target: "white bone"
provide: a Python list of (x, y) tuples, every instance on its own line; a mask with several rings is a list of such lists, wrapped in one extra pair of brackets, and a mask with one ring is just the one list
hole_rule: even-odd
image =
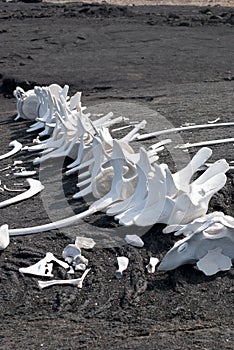
[(154, 137), (158, 137), (158, 136), (167, 134), (174, 133), (182, 131), (186, 131), (191, 130), (208, 128), (232, 126), (234, 125), (234, 122), (229, 122), (225, 123), (207, 124), (198, 125), (194, 125), (182, 127), (173, 128), (171, 129), (167, 129), (159, 131), (146, 134), (139, 135), (137, 138), (137, 140), (143, 140)]
[(150, 257), (150, 261), (149, 262), (147, 266), (146, 264), (146, 268), (148, 272), (149, 273), (154, 273), (155, 271), (155, 269), (158, 263), (159, 263), (159, 259), (154, 257)]
[(14, 176), (19, 177), (27, 177), (34, 176), (37, 172), (35, 170), (31, 171), (24, 170), (26, 171), (17, 172), (13, 173)]
[(9, 205), (14, 204), (18, 202), (29, 198), (37, 194), (43, 190), (44, 188), (44, 187), (39, 180), (32, 179), (28, 178), (27, 181), (30, 187), (28, 190), (12, 198), (6, 200), (2, 202), (0, 202), (0, 208), (2, 208)]
[(76, 257), (81, 255), (81, 251), (79, 247), (74, 244), (68, 244), (64, 249), (62, 253), (62, 256), (65, 261), (69, 261), (70, 264)]
[(133, 246), (136, 247), (142, 248), (144, 246), (144, 242), (142, 240), (139, 236), (135, 234), (130, 234), (132, 235), (127, 235), (125, 236), (125, 240), (127, 243), (128, 244)]
[[(175, 243), (173, 247), (165, 255), (158, 268), (160, 270), (171, 270), (183, 264), (193, 264), (202, 261), (198, 265), (205, 273), (209, 273), (213, 271), (225, 268), (226, 269), (230, 266), (230, 262), (227, 258), (234, 260), (234, 218), (227, 216), (222, 213), (217, 212), (215, 215), (208, 214), (202, 218), (197, 219), (186, 227), (183, 228), (183, 233), (186, 232), (187, 236)], [(217, 260), (216, 267), (214, 267), (214, 261), (216, 255)], [(205, 267), (204, 263), (209, 263), (210, 266)], [(205, 259), (201, 261), (202, 260), (205, 256)]]
[(201, 259), (196, 264), (198, 269), (202, 271), (205, 275), (210, 276), (215, 274), (220, 271), (225, 271), (230, 269), (232, 265), (232, 260), (228, 257), (222, 254), (222, 247), (218, 247), (212, 250), (208, 250), (208, 253)]
[(23, 161), (21, 160), (17, 160), (13, 162), (13, 166), (22, 165), (23, 163)]
[(59, 265), (63, 267), (64, 269), (68, 269), (69, 267), (69, 265), (63, 261), (60, 260), (55, 257), (52, 253), (48, 252), (44, 258), (37, 262), (37, 263), (25, 268), (21, 268), (20, 267), (19, 272), (29, 274), (36, 275), (40, 276), (53, 277), (52, 271), (53, 267), (53, 262), (55, 262)]
[(9, 188), (5, 185), (3, 186), (6, 191), (11, 192), (23, 192), (26, 190), (22, 189), (11, 189)]
[(19, 268), (19, 271), (20, 273), (29, 274), (40, 276), (51, 277), (53, 277), (52, 271), (53, 269), (53, 263), (48, 262), (46, 257), (37, 262), (37, 263), (25, 268)]
[(13, 141), (9, 143), (9, 147), (13, 147), (14, 148), (10, 151), (0, 156), (0, 160), (7, 158), (17, 153), (18, 152), (22, 149), (22, 144), (16, 140)]
[(77, 236), (75, 241), (75, 245), (77, 246), (81, 249), (92, 249), (95, 245), (96, 244), (94, 240), (91, 238), (89, 238), (81, 236)]
[(123, 271), (125, 271), (127, 268), (129, 263), (129, 259), (127, 257), (121, 256), (119, 257), (117, 257), (118, 269), (115, 273), (115, 277), (118, 279), (120, 279), (122, 277)]
[(87, 269), (80, 278), (76, 279), (65, 280), (61, 280), (43, 281), (38, 281), (39, 288), (41, 289), (49, 287), (55, 285), (71, 285), (76, 287), (80, 289), (83, 287), (83, 283), (84, 279), (91, 269)]
[(85, 271), (87, 266), (87, 264), (83, 263), (78, 263), (74, 265), (75, 271)]
[(61, 260), (56, 258), (52, 253), (48, 252), (47, 254), (46, 252), (46, 258), (48, 262), (52, 262), (51, 261), (56, 263), (65, 269), (68, 269), (69, 267), (69, 265), (65, 262)]
[(211, 121), (208, 120), (207, 123), (213, 124), (218, 122), (220, 119), (220, 117), (217, 117), (217, 118)]
[(9, 234), (8, 225), (2, 225), (0, 228), (0, 250), (3, 250), (9, 245), (10, 241)]
[(18, 114), (15, 120), (18, 120), (19, 118), (28, 119), (34, 119), (37, 117), (38, 113), (39, 102), (38, 98), (35, 93), (34, 90), (30, 90), (26, 92), (21, 88), (19, 87), (18, 86), (14, 92), (14, 96), (16, 97), (17, 103), (17, 108)]
[(208, 141), (204, 141), (195, 143), (188, 143), (181, 145), (175, 146), (175, 148), (185, 149), (193, 147), (197, 147), (213, 145), (226, 143), (230, 143), (234, 142), (234, 138), (228, 138), (226, 139), (220, 139)]

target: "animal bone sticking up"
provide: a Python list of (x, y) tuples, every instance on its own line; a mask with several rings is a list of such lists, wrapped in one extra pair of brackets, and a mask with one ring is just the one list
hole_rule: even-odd
[(154, 257), (150, 257), (150, 261), (149, 262), (147, 266), (146, 264), (146, 268), (148, 272), (149, 273), (153, 273), (155, 272), (155, 268), (158, 263), (159, 263), (159, 259)]
[[(167, 253), (164, 257), (157, 270), (172, 270), (184, 264), (192, 264), (196, 263), (198, 268), (208, 275), (214, 274), (221, 270), (226, 270), (231, 267), (230, 263), (234, 258), (234, 218), (227, 216), (222, 213), (216, 212), (215, 215), (208, 214), (201, 219), (196, 219), (190, 224), (178, 227), (180, 231), (190, 232), (186, 237), (176, 242), (172, 248)], [(186, 230), (186, 226), (188, 227), (188, 231)]]
[(118, 266), (118, 270), (115, 272), (115, 276), (118, 280), (119, 279), (122, 277), (123, 271), (125, 271), (127, 268), (129, 263), (129, 259), (127, 257), (121, 256), (119, 257), (117, 257)]
[(10, 241), (8, 227), (8, 225), (2, 225), (0, 229), (0, 250), (3, 250), (9, 245)]

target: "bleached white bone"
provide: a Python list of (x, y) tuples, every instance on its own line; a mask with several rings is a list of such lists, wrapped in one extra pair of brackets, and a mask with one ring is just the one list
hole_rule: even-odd
[(128, 258), (123, 256), (119, 256), (118, 258), (117, 256), (118, 270), (116, 270), (115, 275), (116, 278), (119, 279), (122, 277), (123, 273), (127, 268), (129, 263), (129, 259)]
[(37, 172), (34, 170), (30, 171), (24, 170), (25, 171), (17, 172), (13, 173), (14, 176), (19, 177), (27, 177), (34, 176)]
[(17, 87), (13, 94), (16, 98), (17, 102), (17, 108), (18, 114), (15, 119), (16, 121), (20, 118), (26, 119), (30, 119), (31, 120), (36, 118), (37, 116), (38, 109), (39, 105), (39, 102), (34, 90), (28, 90), (26, 93), (22, 88), (18, 87)]
[(23, 192), (26, 190), (24, 189), (12, 189), (8, 188), (4, 183), (4, 186), (3, 186), (6, 191), (11, 192)]
[(137, 138), (137, 140), (143, 140), (151, 138), (156, 137), (167, 134), (174, 133), (182, 131), (186, 131), (191, 130), (208, 128), (223, 127), (233, 126), (234, 124), (234, 122), (228, 122), (226, 123), (213, 123), (215, 124), (208, 123), (210, 124), (193, 125), (181, 127), (174, 128), (168, 129), (163, 130), (146, 134), (139, 135)]
[(187, 166), (174, 174), (173, 175), (173, 179), (178, 190), (182, 190), (187, 191), (190, 183), (190, 181), (193, 176), (198, 169), (210, 158), (212, 154), (212, 150), (210, 148), (204, 147), (198, 151), (194, 156)]
[(9, 147), (13, 147), (14, 148), (10, 151), (0, 156), (0, 160), (7, 158), (17, 153), (18, 152), (22, 149), (22, 144), (16, 140), (13, 141), (9, 143)]
[(80, 278), (76, 279), (65, 280), (61, 280), (43, 281), (38, 281), (39, 288), (41, 289), (53, 286), (54, 285), (71, 285), (76, 287), (80, 289), (83, 287), (83, 283), (84, 279), (87, 275), (91, 269), (87, 269)]
[(25, 228), (15, 229), (9, 229), (9, 236), (25, 235), (34, 233), (43, 232), (53, 229), (60, 228), (72, 225), (77, 222), (86, 217), (96, 212), (105, 209), (109, 205), (113, 203), (129, 196), (134, 192), (135, 184), (130, 182), (135, 180), (135, 175), (131, 178), (126, 179), (126, 182), (123, 176), (123, 168), (126, 160), (121, 148), (117, 141), (114, 141), (113, 155), (113, 159), (111, 160), (113, 168), (115, 168), (114, 177), (112, 182), (111, 189), (108, 193), (97, 201), (92, 204), (88, 210), (79, 214), (54, 222), (48, 224)]
[(208, 146), (213, 145), (226, 143), (230, 143), (234, 142), (234, 138), (229, 138), (225, 139), (219, 139), (215, 140), (205, 141), (194, 143), (188, 143), (181, 145), (175, 146), (175, 148), (185, 149), (189, 148), (194, 147)]
[(69, 269), (69, 265), (65, 262), (57, 258), (50, 252), (49, 252), (47, 253), (46, 254), (46, 258), (48, 262), (52, 262), (51, 261), (56, 263), (65, 269)]
[(125, 238), (126, 243), (135, 247), (143, 248), (142, 247), (144, 246), (144, 242), (142, 240), (138, 235), (134, 234), (128, 234), (130, 235), (126, 235)]
[[(228, 259), (223, 258), (226, 257), (232, 260), (234, 259), (234, 218), (227, 216), (222, 213), (217, 212), (215, 215), (208, 214), (201, 219), (196, 219), (192, 223), (187, 225), (187, 231), (185, 226), (184, 229), (185, 232), (191, 232), (184, 238), (175, 243), (174, 245), (167, 253), (164, 257), (158, 268), (160, 270), (171, 270), (183, 264), (193, 264), (198, 262), (205, 257), (205, 260), (202, 260), (200, 264), (202, 270), (209, 272), (210, 271), (214, 271), (228, 265)], [(217, 260), (218, 267), (214, 268), (214, 264), (213, 260), (215, 254), (217, 259), (220, 258), (220, 265), (218, 260)], [(204, 262), (210, 264), (211, 266), (204, 267)], [(214, 250), (216, 250), (213, 253), (209, 253)], [(221, 253), (224, 256), (220, 256)]]
[(148, 175), (152, 170), (152, 168), (148, 158), (147, 153), (142, 147), (140, 150), (140, 156), (139, 160), (136, 164), (138, 175), (138, 182), (134, 191), (133, 195), (118, 203), (118, 202), (111, 205), (106, 211), (107, 215), (115, 215), (120, 214), (116, 217), (117, 219), (121, 218), (121, 213), (125, 213), (133, 208), (133, 211), (140, 210), (142, 205), (142, 201), (144, 200), (147, 193), (147, 181)]
[(40, 276), (53, 277), (52, 271), (53, 269), (53, 263), (49, 262), (48, 261), (46, 257), (36, 263), (28, 267), (24, 268), (19, 268), (19, 271), (20, 273), (29, 274)]
[(45, 257), (36, 263), (28, 267), (24, 268), (20, 268), (19, 271), (21, 273), (36, 275), (40, 276), (53, 277), (52, 271), (53, 269), (53, 262), (55, 262), (59, 265), (63, 267), (65, 269), (69, 269), (69, 265), (63, 261), (60, 260), (55, 257), (52, 253), (48, 252)]
[(146, 268), (149, 274), (150, 273), (154, 273), (155, 271), (155, 269), (158, 263), (159, 263), (159, 259), (155, 257), (150, 257), (150, 261), (149, 262), (146, 266)]
[(0, 250), (3, 250), (9, 245), (10, 241), (8, 226), (9, 225), (2, 225), (0, 228)]
[(70, 264), (71, 264), (75, 258), (81, 255), (81, 251), (79, 247), (74, 244), (68, 244), (64, 249), (62, 253), (62, 258)]
[(232, 265), (232, 261), (229, 257), (222, 254), (222, 250), (221, 246), (211, 250), (208, 250), (207, 254), (201, 259), (196, 264), (198, 269), (202, 271), (205, 275), (210, 276), (215, 274), (220, 271), (225, 271), (230, 269)]
[(94, 240), (91, 238), (86, 237), (82, 236), (77, 236), (75, 241), (75, 245), (77, 246), (81, 249), (92, 249), (95, 245), (96, 244)]
[(20, 201), (25, 200), (37, 194), (43, 190), (44, 188), (44, 187), (39, 180), (32, 179), (28, 178), (27, 181), (30, 187), (28, 190), (12, 198), (6, 200), (2, 202), (0, 202), (0, 208), (2, 208), (9, 205), (14, 204)]

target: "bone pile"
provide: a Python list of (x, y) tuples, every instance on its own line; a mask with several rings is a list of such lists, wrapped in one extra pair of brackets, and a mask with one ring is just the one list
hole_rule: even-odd
[[(81, 93), (77, 92), (73, 97), (68, 96), (69, 86), (61, 87), (55, 83), (47, 87), (37, 87), (27, 92), (18, 87), (15, 91), (18, 113), (16, 120), (22, 118), (34, 121), (26, 132), (39, 132), (32, 146), (27, 147), (28, 152), (39, 152), (39, 156), (33, 159), (33, 164), (37, 165), (47, 160), (62, 157), (69, 157), (73, 161), (67, 166), (66, 177), (74, 173), (78, 174), (78, 190), (72, 197), (78, 199), (92, 193), (94, 200), (88, 210), (74, 216), (44, 225), (25, 228), (8, 229), (8, 225), (3, 225), (0, 230), (0, 235), (2, 242), (0, 248), (4, 249), (9, 243), (9, 236), (27, 235), (33, 233), (46, 231), (71, 225), (96, 212), (103, 211), (109, 216), (113, 216), (120, 225), (129, 226), (133, 225), (145, 227), (160, 223), (168, 225), (164, 233), (176, 231), (180, 233), (186, 231), (185, 227), (197, 228), (185, 239), (188, 246), (190, 241), (197, 247), (195, 236), (198, 237), (197, 232), (201, 233), (201, 241), (206, 241), (204, 225), (210, 222), (210, 217), (206, 215), (211, 197), (221, 189), (226, 183), (226, 173), (230, 167), (224, 158), (212, 164), (199, 176), (194, 180), (194, 176), (206, 163), (212, 154), (211, 149), (206, 147), (201, 148), (186, 167), (175, 173), (171, 172), (167, 164), (159, 163), (159, 152), (163, 150), (165, 145), (171, 142), (170, 138), (154, 144), (147, 149), (142, 147), (136, 153), (131, 146), (132, 141), (143, 138), (138, 132), (146, 126), (145, 120), (133, 126), (132, 130), (120, 139), (113, 138), (109, 127), (119, 123), (128, 123), (127, 119), (122, 117), (114, 118), (111, 112), (96, 120), (89, 114), (81, 104)], [(206, 274), (212, 274), (231, 265), (226, 263), (228, 258), (232, 260), (234, 256), (223, 254), (223, 242), (218, 245), (206, 250), (206, 256), (195, 255), (192, 260), (181, 259), (181, 264), (175, 261), (167, 265), (168, 254), (159, 266), (159, 270), (167, 270), (175, 268), (184, 263), (197, 263), (197, 267)], [(209, 265), (209, 261), (214, 261), (214, 256), (219, 256), (221, 262), (225, 260), (224, 255), (227, 257), (223, 267), (203, 268)], [(226, 222), (223, 218), (224, 236), (233, 237), (233, 226), (226, 229)], [(155, 262), (147, 267), (150, 271), (155, 270)], [(17, 151), (23, 148), (16, 144)], [(223, 213), (215, 215), (224, 218)], [(195, 226), (202, 221), (202, 225)], [(215, 220), (213, 216), (212, 226)]]

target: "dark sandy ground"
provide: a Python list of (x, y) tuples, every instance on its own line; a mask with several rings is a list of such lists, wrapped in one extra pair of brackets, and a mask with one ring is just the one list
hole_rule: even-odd
[[(0, 62), (1, 91), (0, 98), (0, 117), (1, 153), (7, 152), (10, 140), (17, 139), (27, 145), (32, 139), (32, 135), (24, 135), (28, 122), (14, 122), (15, 102), (11, 95), (16, 83), (28, 89), (35, 84), (46, 85), (54, 82), (70, 85), (71, 92), (83, 90), (83, 103), (89, 106), (104, 102), (103, 108), (112, 108), (115, 103), (126, 102), (160, 112), (175, 127), (187, 122), (203, 123), (220, 117), (222, 122), (233, 121), (234, 55), (234, 8), (158, 7), (129, 8), (75, 4), (62, 5), (13, 3), (0, 3), (0, 37), (1, 41)], [(149, 255), (162, 257), (172, 245), (175, 238), (161, 234), (162, 226), (156, 225), (143, 236), (145, 244), (144, 248), (123, 247), (98, 249), (85, 253), (90, 262), (91, 271), (84, 283), (83, 289), (56, 286), (39, 291), (36, 278), (19, 275), (18, 269), (36, 262), (51, 250), (59, 259), (65, 245), (71, 242), (71, 236), (58, 231), (12, 239), (9, 247), (0, 254), (0, 349), (149, 349), (234, 349), (233, 314), (234, 269), (208, 278), (188, 265), (168, 273), (147, 274), (145, 268)], [(7, 223), (12, 227), (29, 226), (50, 221), (39, 195), (26, 202), (1, 210), (0, 224)], [(210, 209), (221, 210), (228, 214), (233, 214), (233, 173), (229, 172), (226, 187), (212, 199)], [(194, 133), (182, 133), (183, 141), (202, 140), (233, 136), (233, 129), (228, 128), (217, 131), (205, 131)], [(131, 262), (121, 281), (114, 278), (116, 255), (127, 255)], [(233, 160), (233, 144), (213, 146), (213, 160), (225, 157), (229, 161)], [(101, 214), (90, 219), (95, 230), (95, 225), (115, 227), (113, 221)], [(76, 176), (64, 183), (65, 194), (70, 198), (75, 189)], [(54, 209), (60, 217), (62, 211), (55, 193), (51, 200), (55, 205)], [(161, 126), (151, 116), (147, 130), (156, 130)], [(13, 180), (6, 176), (6, 172), (1, 172), (2, 182), (13, 186)], [(13, 158), (31, 160), (33, 156), (23, 153)], [(82, 210), (83, 203), (70, 202), (74, 210)], [(161, 159), (174, 165), (164, 152)], [(4, 159), (1, 163), (1, 169), (12, 161)], [(63, 277), (63, 272), (58, 269), (56, 277)], [(78, 224), (74, 230), (81, 233)], [(149, 145), (153, 141), (148, 141), (143, 145)]]

